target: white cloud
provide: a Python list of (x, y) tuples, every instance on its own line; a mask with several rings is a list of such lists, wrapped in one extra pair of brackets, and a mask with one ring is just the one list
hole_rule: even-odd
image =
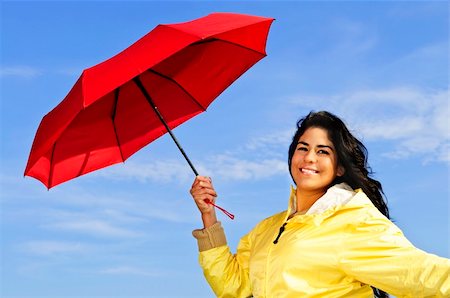
[(407, 5), (394, 5), (387, 7), (386, 14), (390, 17), (399, 21), (405, 21), (411, 18), (419, 17), (420, 18), (435, 18), (440, 16), (444, 13), (446, 13), (447, 5), (446, 1), (420, 1), (420, 5), (408, 5), (411, 3), (403, 2)]
[(92, 248), (88, 245), (79, 243), (79, 242), (50, 241), (30, 241), (25, 243), (20, 246), (20, 250), (24, 251), (24, 252), (36, 255), (43, 255), (66, 254), (76, 254), (89, 252)]
[(100, 220), (87, 219), (83, 220), (79, 219), (81, 220), (71, 221), (55, 222), (45, 226), (48, 228), (59, 230), (70, 231), (95, 236), (106, 237), (131, 238), (143, 236), (143, 233), (139, 233), (132, 229), (127, 229), (120, 227), (114, 225), (108, 222)]
[(223, 155), (217, 155), (209, 158), (208, 169), (212, 176), (218, 176), (226, 180), (258, 180), (268, 178), (268, 177), (281, 174), (286, 173), (286, 162), (278, 159), (268, 159), (258, 160), (240, 159), (234, 156), (225, 154)]
[(374, 140), (377, 139), (383, 139), (394, 140), (403, 138), (407, 138), (412, 135), (419, 133), (423, 128), (424, 124), (423, 120), (416, 117), (410, 117), (399, 118), (397, 119), (378, 119), (371, 122), (365, 122), (358, 124), (359, 130), (366, 139)]
[(115, 267), (112, 267), (103, 269), (98, 272), (102, 274), (113, 275), (133, 275), (137, 276), (154, 277), (166, 276), (167, 274), (163, 272), (159, 271), (152, 271), (139, 268), (131, 266), (119, 266)]
[[(217, 154), (206, 156), (201, 160), (194, 161), (197, 171), (203, 175), (218, 176), (227, 180), (258, 180), (285, 173), (287, 163), (284, 159), (284, 154), (289, 143), (292, 132), (284, 131), (254, 137), (247, 143), (238, 148), (234, 148), (226, 153)], [(122, 167), (113, 167), (94, 173), (95, 176), (124, 181), (130, 179), (136, 180), (141, 182), (172, 183), (175, 181), (182, 184), (190, 183), (193, 179), (192, 171), (184, 159), (180, 158), (176, 160), (169, 159), (165, 160), (145, 161), (134, 161), (128, 162)]]
[[(448, 40), (443, 41), (435, 43), (420, 47), (395, 62), (399, 64), (416, 63), (422, 63), (434, 61), (433, 65), (437, 65), (438, 62), (448, 60), (448, 53), (449, 47)], [(439, 57), (441, 59), (435, 59)]]
[[(0, 194), (0, 201), (5, 208), (13, 208), (1, 219), (5, 222), (19, 222), (23, 220), (33, 221), (39, 224), (41, 228), (72, 233), (79, 233), (102, 237), (129, 237), (142, 236), (140, 232), (143, 226), (152, 224), (153, 221), (163, 221), (171, 223), (190, 223), (197, 219), (192, 216), (187, 216), (179, 206), (185, 203), (188, 195), (185, 184), (180, 186), (185, 190), (186, 197), (180, 196), (178, 192), (158, 193), (156, 187), (161, 188), (161, 183), (157, 181), (155, 186), (145, 182), (144, 187), (149, 190), (144, 197), (136, 191), (132, 192), (119, 188), (99, 195), (97, 191), (93, 190), (82, 182), (78, 183), (69, 183), (47, 191), (39, 187), (23, 187), (24, 179), (20, 177), (1, 174), (0, 183), (3, 190)], [(13, 207), (19, 201), (28, 203), (34, 208), (17, 208)], [(148, 177), (123, 177), (123, 179), (140, 179), (147, 182)], [(85, 223), (95, 224), (92, 228)], [(193, 177), (191, 172), (189, 184)], [(133, 182), (138, 188), (144, 185), (137, 185)], [(180, 160), (180, 164), (186, 167)], [(111, 175), (111, 179), (117, 178)]]
[(76, 67), (69, 67), (63, 68), (56, 70), (55, 71), (56, 74), (58, 74), (66, 76), (70, 76), (74, 77), (79, 76), (82, 74), (83, 69), (78, 66)]
[[(290, 129), (287, 129), (276, 132), (269, 133), (251, 138), (244, 146), (246, 150), (251, 151), (269, 150), (273, 148), (278, 148), (281, 146), (285, 149), (290, 144), (292, 137), (295, 131)], [(276, 154), (279, 155), (279, 153)]]
[(135, 179), (141, 182), (153, 181), (166, 183), (174, 181), (189, 181), (192, 177), (192, 173), (190, 169), (183, 160), (158, 160), (151, 162), (127, 161), (124, 165), (111, 167), (100, 171), (94, 172), (93, 175), (107, 178), (120, 180), (127, 179)]
[(375, 31), (364, 23), (348, 19), (339, 18), (330, 23), (332, 27), (328, 29), (333, 33), (336, 39), (333, 43), (334, 51), (338, 53), (345, 53), (346, 56), (352, 56), (364, 53), (370, 50), (376, 46), (378, 39)]
[(403, 86), (387, 89), (362, 90), (330, 96), (317, 96), (301, 95), (295, 96), (290, 99), (291, 106), (300, 106), (316, 110), (328, 110), (343, 118), (358, 137), (362, 137), (363, 141), (390, 141), (391, 148), (385, 152), (385, 156), (392, 158), (402, 158), (419, 157), (426, 161), (449, 162), (448, 149), (450, 141), (450, 118), (449, 95), (448, 90), (424, 90), (416, 88)]
[(15, 77), (32, 78), (37, 76), (41, 74), (41, 71), (35, 68), (28, 66), (11, 66), (9, 67), (1, 67), (0, 70), (0, 77)]
[[(62, 205), (57, 209), (43, 209), (39, 210), (33, 209), (28, 211), (40, 215), (45, 223), (41, 224), (42, 228), (54, 231), (62, 231), (65, 233), (74, 233), (103, 238), (132, 238), (141, 237), (145, 234), (137, 231), (137, 228), (146, 223), (144, 219), (141, 215), (132, 213), (130, 210), (123, 210), (117, 206), (107, 206), (107, 201), (104, 206), (92, 206), (85, 211), (66, 211), (69, 209), (61, 209)], [(80, 207), (84, 203), (78, 204), (74, 201), (70, 202), (63, 202), (69, 204), (72, 208), (76, 206)], [(107, 209), (103, 208), (110, 207)]]

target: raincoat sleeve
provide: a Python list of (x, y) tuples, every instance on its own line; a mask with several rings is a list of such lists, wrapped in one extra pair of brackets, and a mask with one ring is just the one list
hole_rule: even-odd
[[(240, 240), (236, 254), (232, 254), (229, 247), (227, 246), (224, 234), (221, 237), (220, 233), (225, 233), (219, 223), (209, 228), (202, 230), (197, 230), (192, 232), (199, 242), (199, 262), (203, 270), (206, 279), (217, 297), (228, 298), (236, 298), (251, 297), (252, 293), (249, 278), (249, 272), (250, 236), (246, 235)], [(207, 234), (211, 241), (208, 240), (209, 245), (203, 245), (200, 243), (202, 234)], [(221, 242), (217, 242), (216, 239), (222, 239)]]
[(358, 224), (349, 226), (347, 235), (343, 241), (341, 248), (340, 259), (341, 268), (350, 276), (361, 282), (368, 284), (398, 297), (450, 297), (450, 260), (427, 253), (413, 246), (406, 238), (398, 227), (380, 213), (376, 208), (372, 207), (360, 220)]

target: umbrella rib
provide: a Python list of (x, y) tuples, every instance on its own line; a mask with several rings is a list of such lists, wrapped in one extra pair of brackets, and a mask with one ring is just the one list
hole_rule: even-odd
[(55, 149), (56, 147), (57, 141), (54, 142), (50, 158), (50, 168), (49, 172), (48, 185), (47, 184), (48, 191), (52, 186), (53, 180), (54, 166), (53, 162)]
[[(165, 75), (151, 68), (147, 70), (161, 77), (174, 83), (190, 97), (192, 101), (196, 103), (203, 111), (206, 111), (206, 107), (205, 107), (199, 102), (181, 85), (175, 80), (171, 77)], [(192, 44), (191, 45), (201, 44), (218, 41), (234, 45), (235, 46), (242, 48), (246, 50), (254, 52), (262, 56), (261, 58), (265, 57), (267, 55), (264, 53), (262, 53), (258, 51), (241, 45), (240, 44), (216, 38), (211, 38), (209, 39), (203, 40), (196, 42)]]
[(254, 52), (265, 57), (268, 55), (265, 53), (261, 53), (261, 52), (256, 50), (242, 45), (238, 43), (233, 42), (214, 37), (210, 37), (210, 38), (203, 40), (201, 40), (191, 44), (192, 47), (192, 45), (201, 44), (205, 43), (218, 41), (230, 44), (235, 46), (249, 51)]
[(82, 175), (85, 170), (89, 160), (89, 157), (91, 153), (91, 151), (89, 151), (84, 154), (84, 159), (79, 171), (76, 177), (78, 177)]
[(192, 100), (194, 102), (204, 111), (206, 111), (206, 108), (200, 103), (196, 100), (194, 96), (193, 96), (181, 85), (175, 80), (172, 78), (154, 70), (155, 69), (149, 69), (148, 71), (153, 73), (157, 75), (174, 83), (175, 84), (187, 94)]
[(123, 155), (120, 142), (117, 131), (115, 121), (116, 114), (118, 101), (119, 97), (120, 88), (117, 88), (114, 93), (114, 102), (113, 106), (112, 117), (111, 116), (114, 132), (116, 138), (117, 146), (118, 146), (122, 161), (123, 162), (125, 161)]

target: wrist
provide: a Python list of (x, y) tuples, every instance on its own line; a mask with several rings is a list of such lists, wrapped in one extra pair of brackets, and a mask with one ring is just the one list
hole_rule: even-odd
[(215, 211), (213, 210), (212, 212), (204, 213), (202, 213), (202, 219), (204, 228), (208, 228), (216, 223), (217, 223), (217, 219)]

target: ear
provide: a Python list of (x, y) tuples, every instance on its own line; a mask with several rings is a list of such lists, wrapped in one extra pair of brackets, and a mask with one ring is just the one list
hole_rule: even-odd
[(337, 169), (337, 175), (338, 177), (342, 177), (345, 173), (345, 168), (343, 166), (339, 165)]

